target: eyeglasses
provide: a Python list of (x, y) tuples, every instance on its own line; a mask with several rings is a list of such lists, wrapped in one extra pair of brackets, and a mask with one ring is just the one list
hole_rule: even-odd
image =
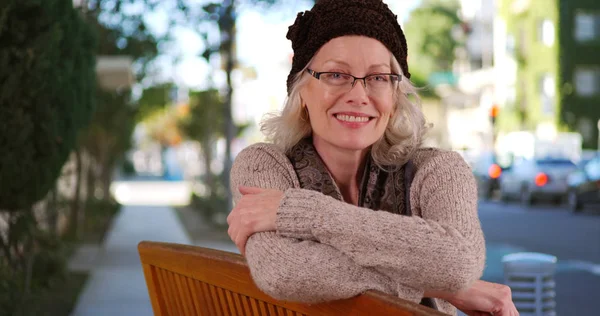
[(397, 74), (373, 74), (360, 78), (349, 74), (336, 72), (316, 72), (311, 69), (307, 69), (307, 72), (313, 77), (324, 83), (332, 92), (339, 93), (345, 93), (350, 91), (354, 87), (357, 80), (362, 81), (364, 87), (369, 94), (384, 94), (393, 92), (397, 87), (401, 79), (401, 76)]

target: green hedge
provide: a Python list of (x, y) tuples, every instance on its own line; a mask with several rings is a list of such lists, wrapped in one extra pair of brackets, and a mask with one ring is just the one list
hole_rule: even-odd
[(0, 209), (13, 210), (26, 208), (45, 196), (56, 180), (69, 154), (75, 145), (78, 130), (89, 122), (93, 109), (92, 97), (95, 89), (95, 51), (96, 39), (93, 31), (73, 7), (72, 0), (3, 0), (0, 4)]

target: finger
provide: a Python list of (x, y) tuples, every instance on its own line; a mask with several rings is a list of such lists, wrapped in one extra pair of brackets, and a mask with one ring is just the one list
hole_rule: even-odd
[(245, 253), (245, 248), (247, 241), (248, 237), (248, 233), (247, 229), (243, 229), (245, 230), (241, 230), (237, 237), (238, 241), (239, 244), (238, 249), (240, 249), (241, 254), (244, 255)]
[(243, 186), (239, 186), (238, 188), (239, 192), (243, 195), (252, 194), (259, 194), (266, 190), (256, 187)]
[(240, 254), (244, 255), (245, 251), (245, 245), (246, 241), (245, 240), (243, 231), (239, 231), (237, 234), (235, 242), (237, 248), (239, 249), (240, 253)]
[(231, 225), (228, 229), (228, 234), (231, 240), (235, 243), (235, 239), (237, 232), (237, 227), (235, 225)]
[(516, 307), (513, 306), (511, 315), (514, 316), (518, 316), (520, 315), (518, 309), (517, 311)]
[(227, 217), (227, 224), (230, 225), (235, 222), (239, 212), (240, 206), (239, 204), (238, 206), (234, 207), (231, 211)]

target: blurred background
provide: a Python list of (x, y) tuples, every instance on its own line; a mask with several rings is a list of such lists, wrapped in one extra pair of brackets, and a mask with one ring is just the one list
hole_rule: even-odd
[[(136, 246), (140, 240), (172, 241), (237, 252), (227, 235), (225, 219), (231, 208), (228, 176), (232, 160), (245, 146), (264, 140), (258, 126), (263, 114), (281, 109), (286, 95), (285, 81), (291, 65), (292, 48), (285, 36), (297, 13), (313, 6), (312, 0), (0, 0), (0, 315), (152, 315)], [(433, 127), (424, 144), (459, 152), (472, 168), (480, 194), (479, 213), (488, 245), (484, 280), (503, 283), (502, 256), (524, 250), (556, 255), (556, 309), (559, 315), (598, 315), (597, 301), (600, 296), (600, 23), (600, 1), (583, 0), (385, 0), (403, 25), (408, 42), (411, 80), (421, 88), (422, 108)]]

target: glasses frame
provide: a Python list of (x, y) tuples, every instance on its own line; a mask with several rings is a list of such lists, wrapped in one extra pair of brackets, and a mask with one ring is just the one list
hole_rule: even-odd
[(364, 77), (357, 77), (353, 75), (347, 73), (337, 72), (317, 72), (307, 67), (307, 72), (313, 77), (320, 81), (321, 74), (339, 74), (349, 76), (353, 78), (349, 92), (354, 87), (357, 80), (361, 80), (363, 83), (363, 87), (368, 90), (367, 86), (366, 79), (375, 76), (391, 76), (392, 78), (396, 78), (396, 84), (402, 80), (402, 76), (400, 74), (390, 73), (381, 73), (371, 74)]

